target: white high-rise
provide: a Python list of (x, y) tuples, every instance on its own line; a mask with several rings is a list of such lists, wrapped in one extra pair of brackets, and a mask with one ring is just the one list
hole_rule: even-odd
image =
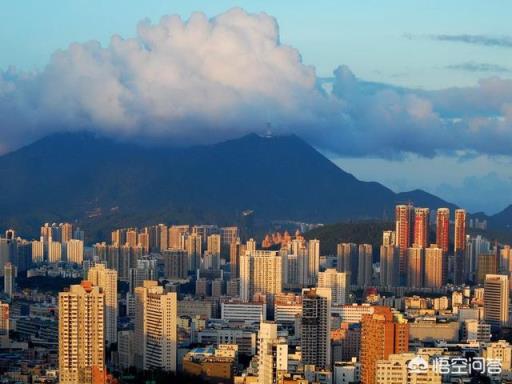
[(177, 368), (177, 346), (178, 342), (177, 329), (177, 294), (174, 292), (165, 292), (163, 287), (158, 285), (158, 281), (145, 281), (143, 287), (139, 287), (135, 288), (136, 304), (135, 329), (136, 347), (135, 362), (137, 367), (144, 370), (155, 369), (176, 372)]
[(444, 285), (446, 280), (445, 277), (445, 268), (446, 264), (445, 260), (445, 256), (442, 249), (437, 247), (435, 244), (431, 244), (431, 246), (425, 249), (425, 257), (424, 280), (424, 286), (430, 288), (438, 288)]
[(220, 255), (221, 251), (221, 235), (219, 234), (213, 234), (207, 237), (207, 252), (214, 254)]
[(320, 267), (320, 241), (316, 239), (308, 240), (308, 276), (309, 284), (315, 285), (318, 279), (318, 275)]
[(44, 261), (44, 244), (43, 239), (42, 237), (40, 242), (36, 240), (32, 241), (32, 262), (35, 263), (39, 263)]
[(280, 374), (288, 372), (288, 345), (285, 339), (280, 339), (278, 335), (278, 326), (276, 322), (264, 321), (260, 323), (260, 327), (258, 335), (258, 384), (271, 384), (279, 382)]
[(323, 272), (319, 272), (318, 277), (318, 288), (330, 288), (332, 296), (332, 304), (337, 305), (345, 305), (349, 286), (348, 274), (344, 272), (339, 272), (334, 268), (330, 268), (332, 269), (327, 269)]
[(84, 245), (83, 241), (75, 239), (71, 239), (66, 243), (67, 255), (67, 261), (71, 263), (81, 264), (83, 263), (84, 255)]
[(60, 242), (54, 241), (50, 238), (48, 244), (48, 262), (51, 263), (57, 263), (61, 261), (62, 253), (62, 245)]
[(282, 260), (280, 255), (275, 251), (256, 250), (254, 251), (248, 251), (240, 257), (240, 296), (243, 301), (248, 302), (252, 300), (254, 294), (259, 293), (267, 295), (273, 295), (281, 293), (282, 289)]
[(97, 264), (88, 270), (88, 279), (93, 285), (101, 287), (105, 295), (105, 339), (108, 344), (117, 343), (117, 318), (118, 308), (117, 285), (117, 271), (108, 268), (103, 264)]
[(72, 285), (68, 292), (59, 292), (59, 383), (64, 384), (70, 384), (103, 382), (105, 374), (104, 333), (104, 295), (100, 287), (94, 286), (88, 281), (84, 281), (79, 285)]

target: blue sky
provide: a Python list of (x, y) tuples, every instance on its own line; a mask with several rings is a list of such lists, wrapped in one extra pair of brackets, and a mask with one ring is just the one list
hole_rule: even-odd
[[(9, 73), (11, 65), (19, 72), (42, 72), (56, 50), (67, 50), (70, 43), (98, 40), (104, 48), (109, 46), (112, 35), (118, 34), (125, 38), (137, 36), (136, 24), (146, 17), (156, 24), (163, 15), (177, 14), (186, 19), (195, 11), (202, 11), (211, 18), (236, 6), (252, 13), (265, 12), (276, 18), (279, 25), (280, 41), (297, 49), (305, 64), (315, 66), (317, 76), (330, 77), (337, 66), (344, 65), (360, 80), (396, 85), (410, 89), (436, 90), (460, 87), (460, 96), (452, 90), (429, 94), (412, 93), (398, 103), (413, 104), (413, 113), (419, 113), (421, 118), (431, 118), (428, 107), (447, 109), (457, 103), (446, 102), (446, 98), (464, 99), (467, 93), (486, 95), (477, 85), (483, 79), (499, 76), (500, 81), (512, 78), (512, 27), (510, 21), (512, 3), (507, 1), (412, 1), (408, 0), (370, 1), (221, 1), (197, 1), (115, 0), (111, 1), (59, 0), (19, 0), (3, 3), (0, 15), (0, 72)], [(510, 117), (499, 117), (506, 121), (488, 136), (470, 137), (466, 148), (430, 145), (433, 151), (421, 148), (421, 141), (405, 144), (397, 142), (398, 154), (390, 154), (393, 148), (374, 153), (378, 145), (364, 147), (359, 141), (357, 150), (326, 148), (325, 152), (339, 165), (362, 179), (379, 181), (397, 191), (422, 188), (475, 211), (497, 212), (512, 202), (512, 164), (510, 156), (502, 151), (494, 153), (477, 142), (499, 140), (505, 145), (511, 137)], [(511, 116), (509, 99), (497, 103), (485, 113)], [(381, 107), (378, 98), (367, 98), (358, 94), (363, 103), (354, 107), (356, 115), (361, 105)], [(473, 105), (458, 108), (454, 115), (467, 114)], [(426, 97), (427, 103), (416, 103), (418, 97)], [(0, 142), (0, 150), (13, 147)], [(375, 130), (377, 142), (381, 132)], [(434, 140), (427, 134), (425, 140)]]
[(106, 44), (114, 33), (127, 38), (134, 35), (136, 24), (146, 16), (156, 23), (162, 15), (175, 13), (187, 18), (193, 11), (201, 11), (212, 17), (236, 5), (252, 12), (265, 11), (278, 19), (282, 41), (299, 49), (306, 64), (315, 65), (320, 76), (329, 76), (338, 64), (348, 65), (360, 78), (409, 86), (429, 88), (474, 84), (483, 74), (479, 72), (457, 71), (446, 67), (474, 61), (512, 67), (512, 54), (510, 49), (443, 43), (426, 39), (409, 40), (404, 34), (419, 36), (435, 34), (509, 35), (511, 31), (510, 21), (512, 3), (505, 1), (413, 1), (402, 0), (378, 1), (266, 1), (197, 1), (113, 0), (109, 1), (61, 0), (44, 1), (36, 0), (18, 0), (4, 3), (0, 17), (0, 44), (2, 51), (0, 67), (4, 69), (10, 65), (25, 69), (37, 69), (46, 64), (54, 50), (67, 47), (70, 42), (82, 42), (94, 39)]

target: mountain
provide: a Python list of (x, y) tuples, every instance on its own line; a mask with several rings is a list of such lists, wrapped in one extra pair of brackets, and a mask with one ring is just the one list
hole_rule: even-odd
[(105, 237), (112, 227), (167, 222), (207, 223), (230, 224), (237, 223), (243, 210), (254, 210), (257, 220), (268, 223), (272, 220), (290, 220), (310, 222), (335, 222), (350, 219), (373, 219), (392, 218), (395, 203), (409, 200), (434, 209), (441, 206), (455, 206), (420, 190), (397, 194), (379, 183), (360, 181), (334, 164), (297, 136), (263, 137), (253, 134), (214, 145), (185, 148), (147, 147), (95, 136), (87, 133), (62, 133), (47, 137), (18, 150), (0, 157), (0, 228), (13, 227), (27, 236), (35, 236), (42, 222), (76, 221), (91, 233), (93, 239)]

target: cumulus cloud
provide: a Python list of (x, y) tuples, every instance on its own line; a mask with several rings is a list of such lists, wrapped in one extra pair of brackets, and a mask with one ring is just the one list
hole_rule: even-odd
[(3, 134), (0, 140), (3, 150), (11, 149), (52, 132), (63, 130), (89, 130), (110, 136), (178, 145), (211, 143), (253, 132), (264, 132), (269, 121), (275, 134), (296, 133), (321, 149), (349, 156), (377, 156), (391, 158), (411, 153), (427, 156), (458, 151), (509, 154), (512, 141), (512, 80), (493, 78), (482, 80), (476, 87), (454, 88), (431, 92), (394, 87), (361, 81), (345, 65), (335, 69), (331, 91), (326, 91), (314, 68), (303, 64), (297, 50), (280, 42), (278, 23), (266, 14), (249, 14), (237, 8), (210, 19), (200, 12), (183, 21), (179, 16), (165, 16), (156, 26), (145, 20), (139, 24), (136, 37), (127, 40), (115, 35), (105, 48), (96, 42), (75, 44), (55, 53), (46, 67), (41, 72), (25, 73), (11, 69), (0, 74), (0, 126)]
[(298, 51), (279, 42), (278, 25), (274, 19), (265, 14), (250, 15), (239, 9), (234, 9), (210, 20), (203, 14), (197, 12), (185, 22), (177, 16), (164, 17), (156, 26), (144, 21), (139, 24), (136, 38), (126, 39), (114, 35), (106, 48), (95, 42), (70, 45), (68, 49), (56, 52), (48, 65), (41, 73), (31, 74), (4, 73), (0, 79), (0, 101), (6, 126), (13, 125), (13, 130), (33, 134), (61, 129), (89, 129), (121, 137), (166, 138), (173, 144), (207, 142), (255, 130), (263, 130), (267, 121), (275, 122), (287, 130), (293, 126), (317, 122), (330, 108), (317, 88), (314, 69), (301, 63)]
[(450, 88), (437, 91), (425, 91), (383, 86), (379, 87), (358, 80), (347, 67), (339, 67), (335, 73), (333, 93), (339, 100), (343, 100), (346, 119), (343, 129), (344, 136), (349, 137), (353, 155), (370, 154), (385, 157), (399, 156), (404, 153), (415, 153), (423, 156), (432, 157), (440, 153), (460, 155), (460, 152), (510, 155), (510, 150), (512, 143), (512, 121), (510, 113), (512, 102), (512, 80), (493, 78), (481, 80), (476, 87)]

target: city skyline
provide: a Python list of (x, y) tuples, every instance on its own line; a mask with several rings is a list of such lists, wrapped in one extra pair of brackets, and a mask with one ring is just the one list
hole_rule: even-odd
[[(334, 239), (319, 240), (308, 233), (273, 232), (253, 239), (253, 232), (235, 226), (166, 224), (112, 229), (109, 240), (84, 246), (88, 234), (71, 223), (43, 224), (40, 228), (40, 240), (29, 241), (19, 237), (15, 229), (8, 229), (0, 240), (0, 260), (4, 289), (0, 294), (3, 324), (0, 330), (2, 347), (19, 356), (34, 355), (32, 341), (41, 357), (57, 353), (58, 360), (47, 359), (42, 372), (13, 363), (21, 371), (39, 375), (50, 382), (105, 384), (130, 382), (123, 373), (130, 372), (140, 379), (162, 377), (155, 381), (180, 380), (183, 374), (195, 376), (199, 380), (214, 379), (224, 383), (362, 384), (413, 383), (420, 380), (442, 384), (462, 375), (455, 369), (438, 373), (439, 358), (447, 366), (465, 358), (468, 349), (495, 371), (487, 372), (480, 364), (464, 375), (481, 375), (504, 379), (512, 375), (512, 347), (508, 330), (512, 328), (510, 320), (509, 278), (512, 274), (511, 246), (473, 234), (475, 223), (463, 209), (440, 208), (431, 210), (410, 204), (395, 206), (395, 229), (363, 231), (362, 241), (379, 236), (380, 249), (366, 242), (353, 242), (355, 231), (332, 249), (321, 245)], [(41, 289), (29, 283), (33, 279), (51, 284)], [(411, 364), (418, 361), (426, 366), (418, 372)], [(6, 369), (1, 372), (10, 379), (17, 371)], [(26, 315), (21, 308), (28, 302), (31, 310)], [(11, 356), (0, 353), (0, 361)], [(9, 326), (15, 333), (4, 332)]]
[(0, 18), (0, 272), (0, 383), (5, 384), (399, 384), (512, 383), (512, 54), (511, 3), (496, 0), (482, 1), (332, 0), (305, 1), (195, 0), (75, 0), (21, 0), (4, 4)]

